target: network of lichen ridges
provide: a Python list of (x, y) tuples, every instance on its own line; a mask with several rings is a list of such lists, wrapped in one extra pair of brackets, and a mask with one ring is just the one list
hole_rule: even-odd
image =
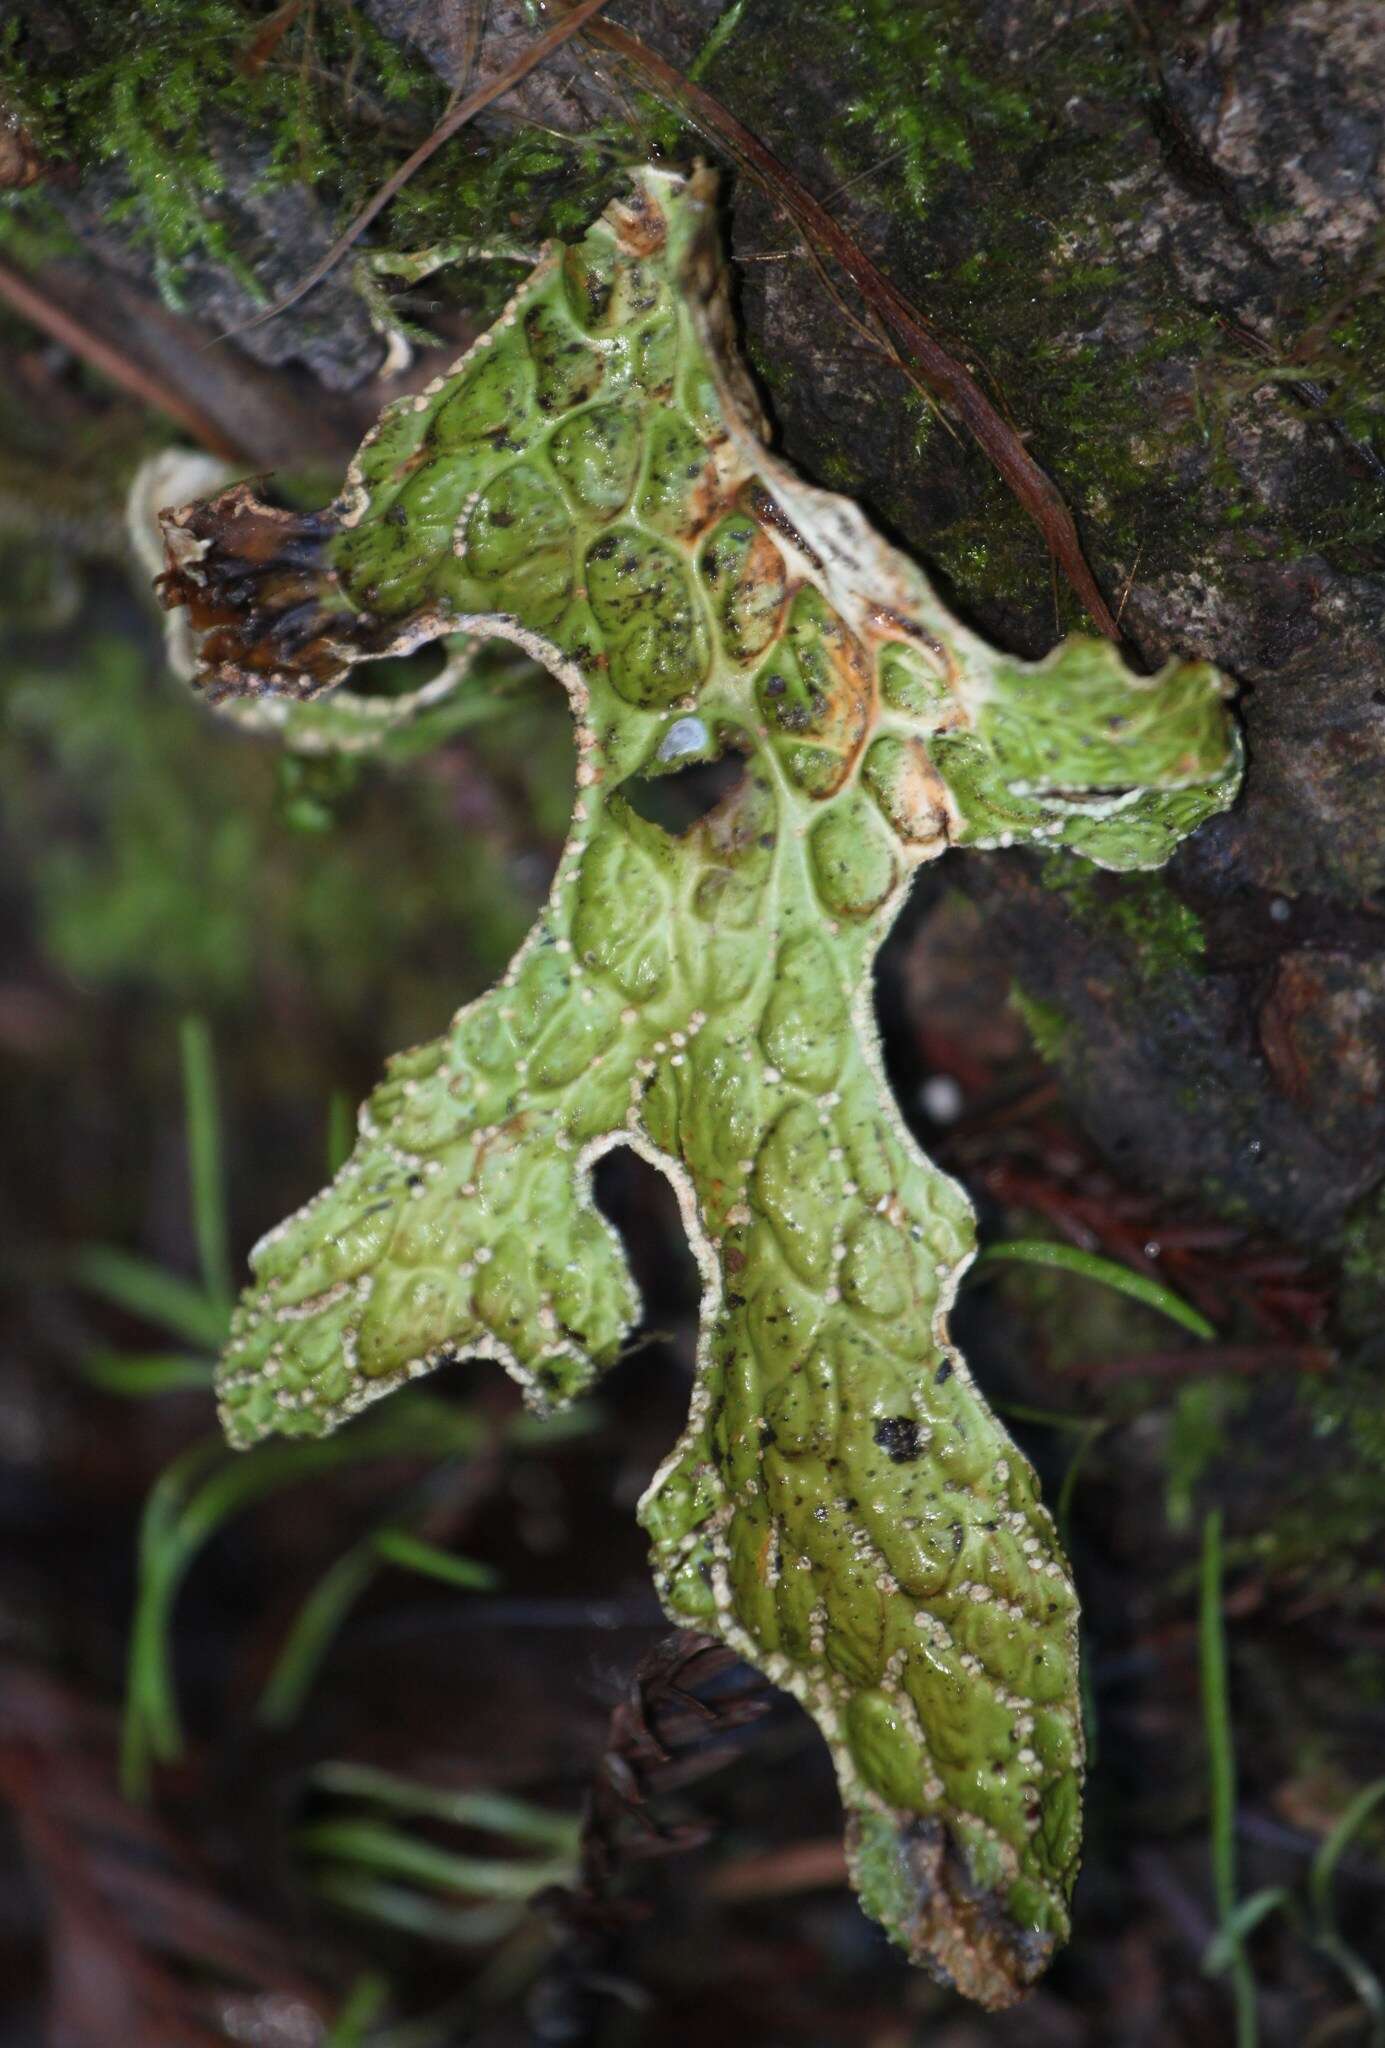
[[(616, 1356), (639, 1310), (618, 1240), (591, 1200), (592, 1163), (613, 1143), (635, 1146), (671, 1177), (704, 1280), (703, 1324), (688, 1429), (641, 1504), (665, 1605), (679, 1620), (714, 1629), (802, 1699), (833, 1746), (863, 1900), (916, 1955), (983, 2002), (1005, 2004), (1032, 1982), (1063, 1933), (1078, 1850), (1080, 1763), (1074, 1592), (1031, 1472), (979, 1395), (948, 1335), (947, 1315), (974, 1242), (967, 1201), (909, 1139), (882, 1075), (871, 1012), (871, 966), (916, 865), (958, 843), (1072, 845), (1110, 866), (1150, 865), (1234, 791), (1238, 756), (1218, 677), (1197, 663), (1138, 679), (1106, 645), (1073, 640), (1034, 668), (995, 654), (948, 617), (918, 571), (876, 537), (853, 507), (802, 484), (765, 450), (729, 348), (707, 181), (648, 171), (577, 248), (550, 251), (495, 329), (447, 379), (390, 409), (360, 451), (337, 509), (313, 522), (265, 512), (239, 491), (169, 518), (173, 592), (205, 627), (213, 688), (312, 695), (364, 657), (456, 630), (500, 633), (539, 653), (570, 691), (579, 742), (572, 829), (545, 912), (499, 987), (459, 1014), (441, 1041), (399, 1058), (362, 1113), (360, 1144), (332, 1187), (260, 1245), (220, 1378), (232, 1438), (325, 1430), (411, 1374), (466, 1353), (501, 1358), (540, 1406), (573, 1396)], [(729, 753), (745, 757), (741, 782), (678, 837), (639, 815), (621, 785)]]

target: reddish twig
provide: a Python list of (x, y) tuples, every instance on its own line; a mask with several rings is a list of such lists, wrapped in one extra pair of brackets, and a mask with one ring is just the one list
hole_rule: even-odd
[(237, 61), (240, 69), (248, 76), (255, 76), (265, 65), (302, 10), (303, 0), (286, 0), (269, 18)]
[(0, 295), (25, 319), (55, 339), (121, 389), (179, 423), (207, 450), (235, 463), (246, 460), (246, 451), (229, 438), (210, 418), (177, 393), (168, 390), (135, 361), (87, 329), (9, 265), (0, 260)]
[(1146, 1376), (1170, 1379), (1193, 1379), (1225, 1374), (1248, 1376), (1280, 1369), (1318, 1376), (1331, 1371), (1337, 1362), (1332, 1351), (1320, 1346), (1257, 1345), (1195, 1346), (1179, 1351), (1150, 1351), (1112, 1360), (1070, 1361), (1063, 1367), (1063, 1378), (1106, 1385)]
[(276, 1995), (292, 2001), (320, 2025), (327, 2001), (320, 1987), (299, 1969), (280, 1925), (221, 1898), (190, 1847), (148, 1812), (125, 1803), (113, 1785), (116, 1744), (109, 1719), (52, 1678), (15, 1662), (0, 1666), (0, 1803), (12, 1808), (31, 1859), (49, 1891), (50, 2025), (46, 2039), (158, 2044), (158, 2048), (210, 2048), (223, 2039), (226, 2000)]

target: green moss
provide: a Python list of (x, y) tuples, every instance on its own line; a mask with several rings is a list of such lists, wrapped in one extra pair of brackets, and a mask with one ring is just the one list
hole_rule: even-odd
[(1046, 1062), (1053, 1064), (1059, 1060), (1069, 1035), (1069, 1023), (1056, 1004), (1031, 996), (1017, 983), (1011, 987), (1009, 1001), (1022, 1019), (1037, 1051)]
[[(254, 290), (259, 257), (226, 205), (217, 138), (233, 137), (240, 160), (257, 161), (263, 187), (302, 182), (343, 225), (444, 113), (448, 90), (420, 56), (389, 41), (350, 0), (299, 10), (271, 43), (272, 0), (138, 0), (118, 9), (101, 0), (68, 0), (60, 35), (46, 22), (12, 22), (0, 47), (0, 92), (20, 113), (46, 157), (86, 173), (115, 171), (121, 188), (106, 217), (151, 245), (164, 296), (177, 305), (188, 259), (211, 257)], [(468, 132), (416, 175), (392, 207), (383, 240), (398, 250), (444, 241), (576, 232), (607, 200), (622, 164), (677, 145), (678, 127), (650, 99), (635, 95), (630, 120), (572, 138), (525, 126), (502, 138)], [(41, 187), (9, 202), (10, 233), (53, 234), (56, 216)], [(482, 305), (506, 288), (491, 269), (469, 284)]]
[(209, 256), (251, 281), (251, 264), (230, 237), (219, 196), (225, 178), (214, 151), (218, 129), (247, 133), (263, 141), (263, 183), (334, 181), (345, 197), (362, 196), (382, 163), (381, 125), (397, 119), (402, 102), (425, 116), (440, 110), (444, 92), (421, 64), (411, 64), (352, 6), (302, 10), (265, 55), (257, 44), (274, 9), (217, 0), (144, 0), (117, 9), (96, 0), (72, 0), (58, 34), (49, 23), (13, 24), (3, 55), (3, 86), (47, 158), (89, 173), (113, 165), (125, 190), (110, 206), (107, 219), (152, 242), (166, 294), (176, 302), (180, 269), (190, 256)]
[(1059, 854), (1045, 856), (1039, 867), (1043, 885), (1061, 897), (1074, 917), (1092, 934), (1117, 939), (1141, 977), (1152, 983), (1174, 973), (1200, 972), (1206, 951), (1206, 939), (1196, 913), (1178, 898), (1160, 874), (1139, 874), (1116, 877), (1098, 875)]
[(977, 152), (1021, 148), (1033, 130), (1034, 114), (1024, 93), (986, 77), (974, 66), (965, 37), (957, 33), (956, 9), (948, 5), (901, 5), (895, 0), (840, 0), (832, 12), (833, 26), (846, 37), (859, 60), (846, 75), (862, 82), (845, 100), (844, 115), (848, 129), (864, 131), (874, 153), (886, 149), (915, 211), (924, 212), (937, 192), (947, 166), (971, 169)]

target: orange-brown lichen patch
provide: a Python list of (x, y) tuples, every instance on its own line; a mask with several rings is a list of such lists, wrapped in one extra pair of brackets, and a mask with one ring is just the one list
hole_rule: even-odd
[(693, 484), (689, 502), (685, 537), (689, 544), (695, 544), (710, 528), (733, 508), (737, 493), (734, 485), (729, 485), (722, 474), (714, 453), (709, 451), (708, 459), (700, 475)]
[(873, 609), (862, 624), (867, 643), (875, 650), (889, 643), (902, 643), (920, 654), (951, 687), (961, 673), (954, 653), (917, 621), (888, 606), (880, 606)]
[(922, 740), (883, 735), (870, 747), (863, 772), (865, 784), (898, 836), (912, 846), (931, 846), (946, 836), (949, 813), (946, 790)]
[(632, 197), (617, 204), (610, 213), (621, 246), (637, 256), (648, 257), (662, 249), (666, 239), (666, 223), (662, 212), (644, 186), (637, 185)]

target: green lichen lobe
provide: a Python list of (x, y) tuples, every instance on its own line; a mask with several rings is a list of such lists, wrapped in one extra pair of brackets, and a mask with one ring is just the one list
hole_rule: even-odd
[[(633, 1146), (672, 1181), (704, 1281), (701, 1338), (688, 1427), (640, 1505), (663, 1602), (677, 1620), (717, 1632), (805, 1703), (833, 1748), (862, 1900), (919, 1961), (988, 2006), (1021, 1997), (1066, 1932), (1081, 1829), (1075, 1593), (1031, 1470), (985, 1404), (948, 1334), (948, 1312), (975, 1243), (967, 1200), (909, 1138), (883, 1078), (871, 1008), (871, 965), (918, 865), (958, 843), (1066, 845), (1110, 867), (1150, 865), (1234, 792), (1239, 756), (1219, 677), (1199, 663), (1136, 678), (1109, 647), (1075, 640), (1032, 669), (996, 653), (952, 620), (915, 567), (878, 539), (851, 504), (805, 485), (767, 451), (731, 344), (707, 178), (646, 171), (575, 248), (552, 247), (492, 332), (431, 391), (389, 409), (356, 458), (339, 504), (310, 521), (269, 513), (240, 489), (168, 516), (169, 594), (204, 629), (208, 687), (284, 701), (328, 690), (352, 664), (445, 633), (497, 634), (534, 651), (568, 688), (579, 745), (572, 829), (547, 905), (508, 973), (433, 1044), (401, 1056), (361, 1112), (359, 1145), (330, 1188), (260, 1244), (218, 1383), (231, 1439), (324, 1432), (405, 1379), (464, 1353), (499, 1358), (540, 1408), (575, 1396), (615, 1357), (639, 1310), (620, 1244), (591, 1201), (591, 1167), (611, 1145)], [(642, 818), (621, 785), (728, 752), (745, 757), (739, 785), (681, 837)]]

